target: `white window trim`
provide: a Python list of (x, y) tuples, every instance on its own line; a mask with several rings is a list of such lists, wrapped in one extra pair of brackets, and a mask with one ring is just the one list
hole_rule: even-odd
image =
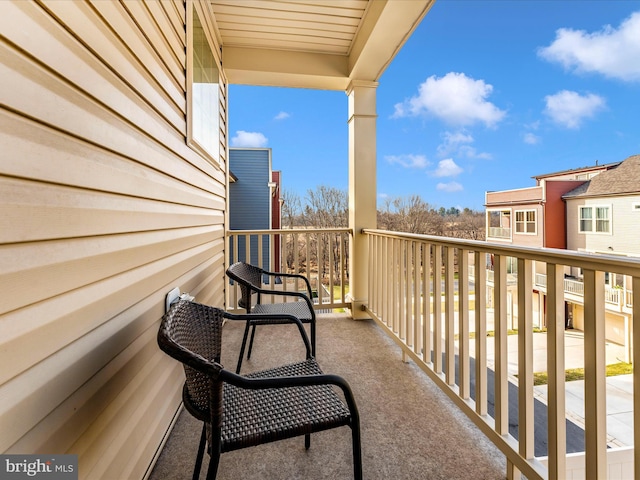
[[(595, 204), (591, 205), (578, 205), (578, 233), (581, 234), (606, 235), (612, 235), (613, 227), (612, 208), (612, 204)], [(596, 208), (607, 208), (608, 212), (609, 230), (606, 232), (600, 232), (596, 231)], [(586, 231), (581, 230), (581, 209), (586, 208), (591, 209), (592, 213), (591, 222), (592, 220), (592, 230)]]
[(186, 61), (186, 109), (187, 113), (186, 120), (187, 132), (186, 142), (189, 147), (205, 158), (213, 165), (219, 169), (222, 168), (221, 164), (220, 151), (215, 152), (211, 152), (200, 144), (193, 136), (193, 81), (194, 77), (193, 72), (193, 10), (196, 9), (212, 53), (215, 59), (219, 74), (219, 82), (223, 81), (220, 56), (215, 36), (208, 21), (209, 16), (203, 10), (203, 4), (192, 0), (187, 0), (186, 7), (186, 28), (187, 38)]
[[(513, 233), (517, 235), (529, 235), (533, 236), (537, 235), (537, 225), (538, 217), (537, 213), (538, 213), (536, 209), (528, 209), (524, 210), (514, 210), (512, 218), (513, 228)], [(527, 232), (526, 229), (527, 224), (532, 222), (527, 222), (526, 217), (527, 212), (534, 212), (535, 216), (535, 220), (533, 222), (535, 228), (533, 232)], [(526, 230), (520, 233), (517, 229), (518, 222), (517, 220), (517, 216), (519, 212), (523, 212), (525, 218), (523, 224)]]

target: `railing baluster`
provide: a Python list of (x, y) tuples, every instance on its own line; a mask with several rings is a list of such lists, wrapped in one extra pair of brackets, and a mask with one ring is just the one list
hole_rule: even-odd
[(534, 455), (534, 428), (533, 365), (533, 329), (532, 306), (532, 260), (517, 258), (518, 269), (517, 273), (518, 281), (518, 426), (518, 438), (520, 455), (527, 459), (532, 459)]
[(459, 284), (458, 293), (458, 318), (459, 324), (458, 328), (459, 336), (459, 356), (460, 386), (460, 397), (466, 400), (470, 398), (469, 341), (470, 334), (469, 327), (469, 250), (465, 249), (458, 249), (458, 261), (459, 271), (458, 280)]
[[(391, 327), (396, 336), (398, 333), (398, 319), (400, 315), (400, 302), (396, 299), (400, 298), (398, 284), (400, 279), (398, 277), (398, 247), (400, 240), (394, 239), (392, 240), (393, 248), (393, 269), (391, 272), (391, 287), (393, 290), (393, 294), (390, 300), (392, 307)], [(397, 300), (394, 303), (393, 299)]]
[(548, 431), (549, 461), (548, 472), (549, 480), (563, 480), (566, 476), (566, 426), (565, 363), (565, 346), (564, 333), (565, 327), (564, 288), (563, 283), (564, 275), (562, 267), (552, 264), (547, 264), (547, 361), (548, 383)]
[(445, 350), (445, 358), (446, 380), (449, 386), (455, 385), (455, 318), (454, 303), (455, 299), (454, 270), (454, 256), (455, 252), (453, 247), (444, 247), (445, 255)]
[(442, 331), (442, 249), (441, 245), (434, 245), (433, 268), (433, 339), (434, 361), (434, 371), (439, 374), (443, 372), (442, 344), (443, 340)]
[(413, 244), (414, 253), (413, 266), (413, 323), (413, 337), (414, 341), (413, 350), (416, 354), (420, 355), (420, 350), (422, 346), (421, 319), (421, 295), (420, 282), (421, 278), (420, 274), (421, 252), (421, 247), (420, 243), (414, 241)]
[(348, 237), (345, 233), (341, 233), (341, 260), (340, 264), (341, 266), (340, 283), (341, 295), (340, 302), (342, 303), (346, 302), (346, 282), (347, 274), (346, 276), (347, 268), (347, 251), (344, 247), (347, 245)]
[(605, 479), (607, 474), (606, 455), (607, 448), (606, 437), (606, 375), (604, 297), (604, 272), (587, 269), (583, 271), (584, 277), (584, 323), (585, 387), (585, 437), (586, 469), (587, 479)]
[[(335, 254), (334, 250), (335, 246), (335, 239), (334, 234), (329, 234), (330, 242), (330, 246), (329, 253), (330, 251), (329, 260), (329, 278), (328, 282), (330, 287), (334, 286), (335, 276), (335, 264), (334, 266), (335, 258)], [(329, 292), (328, 292), (330, 303), (333, 304), (334, 302), (334, 293), (333, 288), (329, 288)], [(320, 295), (319, 300), (320, 302)]]
[(507, 346), (507, 311), (506, 307), (507, 301), (506, 276), (506, 256), (502, 255), (494, 255), (494, 262), (495, 275), (494, 286), (494, 330), (495, 334), (494, 341), (495, 354), (494, 359), (495, 385), (495, 428), (498, 434), (504, 435), (509, 433), (509, 426), (508, 415), (509, 411), (508, 396), (508, 369)]
[(413, 290), (412, 285), (412, 265), (413, 261), (412, 246), (412, 242), (408, 241), (404, 241), (405, 247), (405, 258), (404, 273), (405, 281), (404, 279), (405, 287), (405, 307), (404, 311), (406, 343), (409, 347), (413, 348), (412, 321), (412, 294)]
[(404, 240), (399, 240), (399, 263), (398, 261), (399, 276), (399, 335), (401, 339), (407, 342), (407, 331), (406, 327), (407, 321), (407, 286), (406, 282), (407, 274), (406, 276), (407, 268), (407, 242)]
[(317, 253), (316, 251), (317, 259), (317, 273), (316, 290), (319, 292), (321, 288), (322, 282), (323, 269), (324, 259), (324, 254), (323, 245), (324, 241), (322, 237), (324, 235), (321, 233), (317, 233), (316, 236), (317, 240), (316, 245), (317, 243)]
[(487, 318), (486, 300), (487, 296), (486, 269), (486, 253), (480, 252), (475, 252), (474, 257), (475, 291), (474, 299), (475, 303), (475, 409), (477, 414), (481, 416), (487, 416), (487, 349), (486, 345), (487, 331)]
[(431, 353), (432, 344), (431, 329), (431, 278), (431, 245), (425, 242), (422, 246), (422, 320), (422, 337), (423, 361), (427, 364), (432, 364)]
[(387, 274), (385, 277), (385, 286), (384, 290), (386, 294), (386, 302), (383, 319), (388, 328), (392, 329), (393, 302), (394, 286), (395, 281), (393, 273), (394, 273), (393, 256), (393, 246), (394, 240), (385, 236), (385, 247)]

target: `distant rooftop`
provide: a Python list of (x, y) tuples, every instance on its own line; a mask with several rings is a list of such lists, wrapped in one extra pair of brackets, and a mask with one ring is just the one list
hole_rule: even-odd
[(640, 155), (634, 155), (617, 164), (609, 164), (614, 166), (595, 176), (588, 181), (563, 195), (562, 199), (572, 198), (611, 195), (617, 195), (637, 193), (640, 194)]
[(576, 174), (580, 174), (603, 170), (608, 170), (616, 167), (623, 162), (615, 162), (607, 164), (598, 165), (596, 161), (596, 165), (581, 167), (573, 169), (569, 169), (556, 172), (538, 175), (531, 178), (538, 180), (550, 177), (561, 176)]

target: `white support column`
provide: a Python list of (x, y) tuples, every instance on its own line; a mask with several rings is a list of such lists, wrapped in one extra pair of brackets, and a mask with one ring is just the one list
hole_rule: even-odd
[(377, 228), (376, 184), (376, 89), (379, 83), (353, 80), (347, 90), (349, 109), (349, 226), (353, 232), (353, 240), (350, 244), (349, 280), (353, 319), (369, 318), (361, 307), (367, 303), (369, 272), (368, 244), (367, 239), (360, 231), (364, 228)]

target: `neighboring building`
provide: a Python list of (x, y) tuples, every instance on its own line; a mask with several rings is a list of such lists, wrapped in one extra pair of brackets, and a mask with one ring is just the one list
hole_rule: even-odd
[[(280, 229), (280, 171), (272, 171), (272, 150), (268, 148), (229, 148), (229, 168), (233, 175), (233, 179), (229, 187), (229, 230), (261, 230)], [(262, 239), (262, 259), (259, 259), (259, 247), (257, 238), (252, 238), (250, 255), (246, 254), (245, 237), (239, 237), (237, 258), (231, 244), (231, 258), (246, 260), (253, 264), (260, 265), (267, 270), (275, 271), (280, 264), (278, 238), (272, 238), (265, 235)]]
[(503, 242), (515, 245), (556, 248), (566, 248), (565, 207), (562, 196), (602, 172), (617, 166), (620, 162), (599, 166), (586, 167), (536, 176), (536, 186), (510, 190), (486, 192), (485, 197), (486, 217), (486, 241)]
[[(590, 185), (601, 185), (597, 190), (601, 193), (606, 190), (616, 191), (611, 181), (602, 181), (627, 162), (617, 162), (609, 164), (590, 166), (535, 176), (536, 186), (518, 189), (485, 193), (487, 241), (498, 242), (530, 247), (587, 250), (578, 246), (579, 242), (574, 239), (577, 225), (578, 206), (571, 210), (567, 201), (570, 196), (590, 189)], [(567, 326), (582, 328), (583, 285), (580, 278), (567, 268), (565, 283), (565, 314)], [(532, 302), (534, 325), (540, 327), (546, 326), (546, 264), (534, 261), (533, 270), (533, 282), (534, 288)], [(517, 312), (517, 299), (515, 278), (518, 266), (507, 261), (508, 281), (507, 293), (510, 297), (512, 306), (509, 312)], [(625, 343), (625, 336), (610, 334), (608, 338), (619, 343)], [(607, 303), (607, 310), (614, 309)], [(640, 182), (636, 182), (636, 189), (640, 187)], [(620, 303), (614, 308), (621, 308)]]
[[(640, 154), (629, 158), (563, 195), (563, 199), (566, 203), (567, 219), (567, 248), (597, 255), (615, 255), (640, 257), (640, 244), (638, 240), (638, 225), (640, 225)], [(612, 272), (605, 274), (605, 283), (609, 288), (606, 301), (607, 339), (625, 344), (630, 340), (631, 304), (630, 291), (632, 278)], [(574, 326), (581, 328), (583, 315), (581, 302), (576, 302), (574, 309)], [(582, 281), (582, 272), (573, 268), (570, 276), (578, 281)]]

